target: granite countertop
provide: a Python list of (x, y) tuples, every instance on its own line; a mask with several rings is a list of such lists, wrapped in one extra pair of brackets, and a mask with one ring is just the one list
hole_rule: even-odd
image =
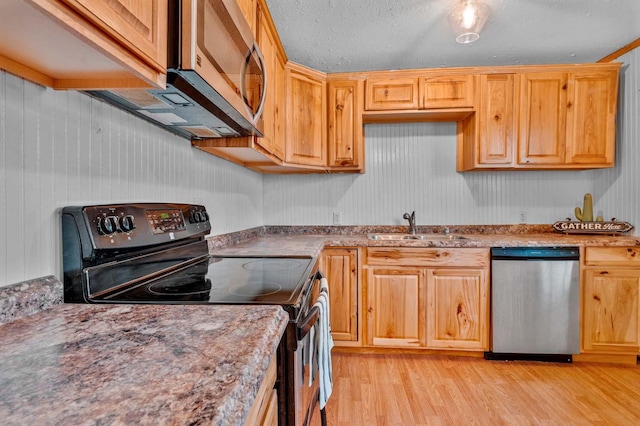
[(279, 306), (206, 305), (91, 305), (61, 304), (45, 311), (0, 326), (2, 341), (0, 353), (0, 417), (5, 425), (39, 424), (211, 424), (242, 425), (254, 400), (261, 382), (287, 323), (287, 314)]
[(247, 256), (276, 255), (284, 256), (291, 255), (301, 255), (318, 256), (324, 247), (410, 247), (421, 248), (430, 247), (453, 248), (487, 248), (494, 247), (541, 246), (640, 246), (640, 237), (623, 235), (583, 235), (546, 232), (548, 227), (540, 226), (516, 227), (492, 227), (462, 226), (450, 229), (453, 234), (464, 236), (466, 239), (446, 239), (442, 227), (418, 227), (418, 233), (437, 234), (439, 239), (407, 240), (372, 240), (367, 237), (371, 233), (405, 233), (407, 227), (276, 227), (266, 228), (264, 233), (246, 236), (242, 235), (230, 245), (227, 239), (224, 244), (218, 244), (215, 237), (210, 238), (209, 242), (212, 254), (217, 255)]

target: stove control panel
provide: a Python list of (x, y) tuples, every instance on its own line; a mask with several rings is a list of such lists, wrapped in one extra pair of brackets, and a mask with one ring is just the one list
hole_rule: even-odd
[[(91, 238), (94, 247), (98, 249), (112, 249), (140, 247), (199, 236), (204, 236), (210, 232), (211, 227), (205, 207), (201, 205), (181, 204), (140, 203), (132, 204), (89, 206), (78, 208), (84, 219), (84, 223)], [(74, 207), (66, 207), (63, 211), (73, 212)]]

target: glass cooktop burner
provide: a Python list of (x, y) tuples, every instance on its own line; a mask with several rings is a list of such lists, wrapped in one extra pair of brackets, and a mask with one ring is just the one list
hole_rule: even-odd
[(168, 282), (162, 281), (154, 283), (148, 286), (149, 293), (159, 295), (191, 295), (207, 293), (211, 290), (211, 284), (210, 280), (207, 279), (194, 282)]
[(243, 264), (243, 268), (250, 270), (264, 270), (273, 271), (293, 269), (299, 268), (301, 266), (301, 262), (293, 259), (287, 259), (267, 258), (265, 259), (254, 260)]
[(294, 305), (300, 295), (313, 267), (311, 257), (287, 257), (283, 258), (255, 257), (228, 257), (212, 256), (167, 276), (160, 277), (143, 285), (139, 285), (106, 297), (111, 301), (123, 300), (140, 302), (193, 303), (268, 304)]
[(253, 283), (240, 284), (230, 288), (229, 291), (231, 294), (242, 297), (250, 297), (265, 296), (279, 292), (282, 288), (282, 286), (276, 283), (264, 282), (251, 282)]

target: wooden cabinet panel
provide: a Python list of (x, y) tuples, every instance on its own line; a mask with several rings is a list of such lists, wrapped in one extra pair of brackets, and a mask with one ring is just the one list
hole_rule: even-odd
[(614, 71), (604, 71), (600, 72), (578, 72), (572, 73), (569, 82), (567, 128), (567, 162), (574, 164), (587, 164), (607, 166), (613, 166), (615, 151), (615, 121), (617, 98), (617, 87), (618, 73)]
[(167, 0), (117, 0), (103, 1), (81, 0), (61, 0), (82, 16), (107, 33), (116, 40), (124, 45), (161, 71), (166, 71), (167, 59)]
[(367, 344), (377, 346), (406, 347), (425, 347), (425, 332), (424, 328), (425, 306), (424, 293), (425, 289), (424, 270), (412, 268), (400, 268), (386, 269), (376, 268), (368, 270), (367, 291)]
[(477, 114), (479, 121), (479, 127), (477, 161), (477, 166), (488, 165), (494, 167), (503, 166), (510, 167), (514, 166), (514, 151), (517, 141), (517, 125), (516, 121), (517, 113), (517, 102), (515, 82), (516, 78), (515, 74), (490, 74), (480, 76), (480, 101)]
[(566, 73), (558, 72), (548, 73), (526, 73), (521, 76), (520, 107), (520, 125), (518, 163), (528, 165), (559, 165), (565, 163), (565, 150), (567, 90), (568, 86)]
[(277, 356), (274, 355), (268, 367), (262, 382), (258, 390), (255, 401), (250, 409), (249, 413), (245, 422), (245, 426), (266, 426), (277, 425), (277, 391), (274, 389), (277, 375)]
[(363, 81), (331, 81), (327, 83), (329, 109), (328, 114), (328, 167), (338, 169), (362, 170), (364, 159), (364, 140), (362, 120), (362, 103)]
[(290, 163), (324, 167), (326, 163), (326, 104), (324, 75), (296, 64), (287, 63), (287, 114), (288, 118), (286, 132), (286, 161)]
[(328, 281), (331, 311), (330, 322), (332, 334), (334, 341), (358, 341), (358, 278), (357, 249), (335, 248), (328, 248), (323, 251), (321, 265), (321, 269)]
[(84, 0), (3, 0), (1, 8), (5, 13), (0, 19), (0, 68), (36, 83), (57, 89), (91, 90), (125, 88), (164, 88), (166, 83), (167, 47), (167, 0), (113, 0), (109, 2)]
[(367, 274), (366, 289), (367, 311), (367, 344), (375, 346), (410, 347), (479, 351), (488, 350), (489, 330), (489, 249), (450, 249), (421, 249), (377, 247), (368, 249), (366, 264)]
[(284, 115), (282, 111), (285, 104), (285, 73), (284, 64), (279, 52), (279, 40), (273, 29), (263, 6), (258, 3), (257, 12), (257, 40), (263, 55), (267, 76), (266, 98), (263, 111), (264, 133), (262, 138), (257, 138), (256, 142), (270, 154), (282, 161), (285, 157)]
[(489, 288), (487, 270), (439, 269), (428, 270), (427, 279), (427, 348), (440, 349), (488, 350), (489, 332)]
[(420, 78), (420, 98), (421, 102), (420, 107), (426, 109), (468, 107), (474, 107), (476, 103), (475, 100), (475, 75), (453, 75), (451, 76), (444, 76), (424, 77)]
[(604, 265), (609, 266), (640, 268), (640, 247), (586, 247), (584, 253), (584, 259), (585, 265), (590, 266)]
[(444, 267), (454, 266), (473, 267), (488, 267), (489, 263), (489, 249), (485, 248), (409, 248), (383, 247), (371, 247), (367, 249), (367, 255), (366, 264), (370, 265), (389, 266), (405, 266)]
[(237, 2), (253, 33), (257, 37), (256, 25), (257, 19), (257, 0), (237, 0)]
[(387, 110), (410, 109), (418, 109), (418, 79), (414, 78), (396, 78), (394, 79), (367, 79), (366, 84), (365, 105), (365, 109), (370, 110)]
[(623, 270), (595, 268), (586, 270), (584, 276), (582, 335), (582, 348), (584, 352), (629, 353), (640, 353), (640, 304), (640, 269)]

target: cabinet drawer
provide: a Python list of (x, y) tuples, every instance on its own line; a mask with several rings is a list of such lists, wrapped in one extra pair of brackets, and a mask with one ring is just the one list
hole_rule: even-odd
[(473, 107), (475, 104), (475, 76), (471, 75), (458, 75), (456, 76), (444, 76), (420, 78), (421, 102), (420, 107), (425, 109), (440, 108)]
[(367, 79), (366, 86), (365, 109), (369, 110), (388, 110), (411, 109), (418, 109), (418, 80), (411, 78), (399, 78), (397, 79)]
[(489, 249), (481, 248), (408, 248), (386, 247), (367, 248), (367, 265), (397, 266), (419, 266), (436, 267), (449, 266), (472, 267), (485, 267), (489, 265)]
[(587, 247), (585, 250), (585, 259), (584, 263), (589, 266), (594, 265), (602, 265), (636, 267), (640, 267), (640, 247)]

